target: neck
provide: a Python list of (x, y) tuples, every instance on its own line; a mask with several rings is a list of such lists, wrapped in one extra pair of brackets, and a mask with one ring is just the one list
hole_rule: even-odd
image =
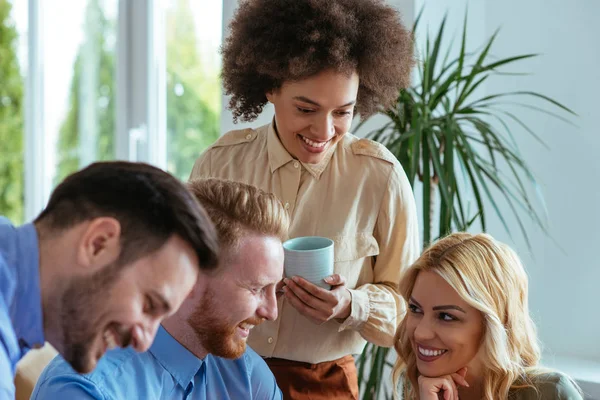
[(182, 318), (177, 313), (163, 321), (162, 326), (169, 334), (190, 352), (200, 359), (204, 359), (208, 353), (201, 344), (195, 332), (186, 319)]
[(483, 379), (469, 374), (466, 377), (467, 382), (469, 383), (469, 387), (458, 386), (459, 398), (462, 400), (479, 400), (483, 398)]

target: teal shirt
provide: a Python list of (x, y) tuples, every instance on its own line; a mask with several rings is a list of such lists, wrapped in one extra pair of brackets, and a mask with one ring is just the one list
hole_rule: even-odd
[[(527, 387), (520, 389), (510, 390), (508, 400), (584, 400), (576, 384), (566, 375), (559, 372), (547, 372), (539, 375), (533, 378), (533, 383), (535, 387)], [(401, 378), (398, 387), (398, 400), (404, 400), (402, 379)]]

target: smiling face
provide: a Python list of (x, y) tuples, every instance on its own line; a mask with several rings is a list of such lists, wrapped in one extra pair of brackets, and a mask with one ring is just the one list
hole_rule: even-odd
[(277, 303), (275, 285), (282, 279), (283, 269), (283, 251), (281, 240), (273, 237), (253, 235), (243, 237), (234, 251), (223, 262), (223, 272), (215, 277), (207, 277), (208, 282), (203, 296), (188, 319), (188, 323), (196, 333), (202, 345), (207, 352), (225, 358), (239, 358), (245, 351), (247, 339), (252, 328), (266, 320), (275, 320), (277, 316)]
[(429, 377), (437, 377), (454, 373), (466, 366), (470, 370), (479, 370), (480, 364), (478, 353), (484, 334), (484, 325), (482, 313), (468, 304), (442, 277), (435, 273), (427, 271), (420, 271), (412, 291), (406, 318), (406, 330), (416, 357), (417, 368), (420, 374)]
[(92, 276), (80, 276), (69, 282), (61, 300), (60, 324), (62, 331), (63, 340), (60, 346), (64, 357), (77, 372), (84, 373), (91, 371), (108, 348), (132, 346), (137, 351), (146, 351), (152, 343), (159, 324), (163, 319), (176, 311), (197, 281), (199, 273), (197, 257), (190, 245), (177, 236), (173, 236), (158, 250), (126, 266), (114, 264), (105, 267)]
[(279, 89), (267, 94), (267, 98), (275, 107), (275, 121), (278, 135), (284, 147), (295, 158), (306, 163), (318, 163), (323, 159), (328, 150), (339, 141), (350, 128), (359, 85), (359, 78), (356, 73), (348, 74), (327, 70), (311, 77), (297, 82), (285, 82)]

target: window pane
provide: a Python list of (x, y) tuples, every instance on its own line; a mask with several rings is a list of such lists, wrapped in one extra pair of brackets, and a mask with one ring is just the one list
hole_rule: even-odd
[(45, 78), (44, 83), (44, 130), (46, 135), (50, 135), (55, 146), (49, 158), (54, 185), (58, 183), (67, 175), (97, 160), (113, 159), (115, 152), (115, 78), (115, 68), (118, 0), (91, 0), (83, 1), (61, 0), (47, 1), (43, 12)]
[(221, 102), (220, 57), (218, 50), (221, 42), (222, 1), (163, 0), (166, 12), (166, 47), (167, 59), (166, 63), (167, 105), (167, 170), (182, 179), (187, 180), (192, 169), (195, 160), (202, 151), (216, 140), (219, 135)]
[(24, 159), (23, 154), (25, 105), (24, 100), (25, 77), (27, 62), (27, 22), (28, 16), (27, 1), (16, 1), (0, 0), (0, 215), (6, 216), (17, 224), (23, 223), (24, 207)]

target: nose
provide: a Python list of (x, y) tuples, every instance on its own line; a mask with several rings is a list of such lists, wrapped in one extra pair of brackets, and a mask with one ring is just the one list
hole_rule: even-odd
[(268, 293), (265, 297), (262, 303), (257, 311), (258, 316), (267, 320), (272, 321), (276, 320), (278, 315), (277, 303), (277, 299), (275, 290), (274, 286)]
[(315, 137), (313, 138), (320, 140), (328, 140), (334, 136), (335, 132), (334, 122), (331, 115), (327, 114), (319, 117), (315, 120), (311, 126), (311, 132)]
[(414, 337), (416, 341), (424, 341), (433, 339), (436, 336), (434, 328), (428, 318), (422, 317), (418, 322), (415, 328), (414, 333)]

